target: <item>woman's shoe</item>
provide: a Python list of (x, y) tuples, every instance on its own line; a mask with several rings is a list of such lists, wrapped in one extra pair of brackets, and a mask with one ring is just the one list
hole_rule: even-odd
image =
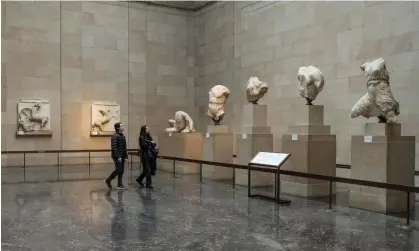
[(139, 185), (141, 189), (142, 187), (143, 189), (144, 185), (142, 182), (137, 179), (136, 180), (136, 181)]

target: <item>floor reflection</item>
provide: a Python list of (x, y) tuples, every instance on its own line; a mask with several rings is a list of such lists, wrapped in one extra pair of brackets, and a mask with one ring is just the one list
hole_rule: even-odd
[(328, 204), (323, 202), (290, 197), (291, 206), (279, 206), (267, 201), (247, 198), (247, 188), (238, 186), (234, 189), (228, 184), (207, 180), (201, 185), (198, 178), (192, 174), (172, 178), (170, 174), (160, 172), (153, 179), (154, 190), (140, 189), (133, 183), (127, 191), (106, 190), (102, 181), (93, 181), (7, 185), (2, 185), (2, 250), (9, 250), (54, 251), (67, 250), (94, 251), (99, 250), (159, 250), (163, 251), (178, 250), (186, 251), (211, 250), (239, 251), (255, 250), (298, 251), (312, 250), (331, 251), (357, 250), (376, 251), (419, 251), (419, 222), (413, 219), (411, 227), (404, 227), (405, 219), (387, 215), (363, 211), (342, 206), (334, 206), (334, 210), (328, 210)]
[(138, 238), (141, 240), (146, 240), (152, 237), (155, 233), (157, 228), (156, 207), (156, 201), (153, 197), (153, 192), (150, 190), (146, 190), (137, 188), (136, 191), (140, 198), (143, 206), (141, 211), (139, 212), (138, 219)]
[(105, 195), (105, 199), (107, 200), (114, 210), (114, 213), (111, 222), (111, 236), (115, 246), (114, 250), (117, 251), (122, 250), (122, 242), (126, 240), (127, 226), (127, 220), (125, 214), (124, 204), (123, 199), (124, 191), (116, 191), (117, 197), (117, 202), (112, 197), (112, 192), (110, 189)]

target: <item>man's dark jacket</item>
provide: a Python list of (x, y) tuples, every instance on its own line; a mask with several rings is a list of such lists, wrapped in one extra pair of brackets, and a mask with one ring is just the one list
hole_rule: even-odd
[(117, 159), (121, 158), (122, 160), (126, 158), (128, 158), (127, 149), (126, 139), (124, 135), (121, 133), (117, 132), (112, 136), (111, 141), (111, 155), (113, 159)]

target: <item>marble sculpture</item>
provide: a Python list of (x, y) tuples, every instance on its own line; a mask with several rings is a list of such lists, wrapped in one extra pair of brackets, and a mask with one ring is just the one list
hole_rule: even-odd
[(224, 105), (226, 101), (230, 94), (230, 92), (228, 88), (224, 86), (220, 85), (217, 85), (212, 88), (211, 89), (209, 93), (209, 102), (207, 115), (214, 121), (215, 125), (219, 125), (225, 114), (224, 107)]
[(97, 102), (93, 104), (92, 103), (91, 132), (94, 133), (106, 132), (113, 133), (114, 131), (114, 123), (119, 122), (120, 120), (120, 108), (118, 104), (114, 103), (105, 103)]
[(379, 58), (371, 62), (367, 62), (360, 66), (367, 80), (366, 84), (367, 88), (367, 93), (355, 104), (351, 110), (351, 118), (355, 118), (359, 116), (362, 116), (366, 118), (374, 117), (378, 117), (380, 123), (396, 123), (396, 116), (400, 114), (399, 107), (399, 103), (395, 99), (390, 88), (389, 78), (389, 73), (386, 68), (385, 60), (383, 58)]
[(253, 104), (257, 104), (258, 100), (260, 99), (267, 93), (268, 89), (268, 85), (266, 82), (260, 81), (258, 77), (252, 77), (248, 80), (246, 90), (247, 98), (248, 102), (252, 103)]
[(304, 67), (304, 66), (299, 68), (297, 77), (298, 81), (298, 87), (297, 87), (301, 97), (306, 99), (308, 105), (312, 105), (312, 101), (314, 101), (319, 93), (323, 90), (324, 84), (324, 77), (322, 73), (319, 69), (315, 67), (310, 65), (311, 66)]
[(174, 119), (169, 119), (169, 126), (171, 127), (166, 129), (166, 132), (181, 132), (183, 133), (196, 132), (195, 127), (194, 129), (193, 121), (189, 114), (183, 111), (176, 111)]
[(50, 105), (49, 101), (36, 99), (28, 100), (21, 99), (18, 104), (18, 132), (27, 132), (46, 131), (51, 131), (50, 124)]

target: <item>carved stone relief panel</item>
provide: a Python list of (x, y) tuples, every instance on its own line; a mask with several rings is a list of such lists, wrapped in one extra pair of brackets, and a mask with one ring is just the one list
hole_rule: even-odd
[(120, 122), (120, 107), (117, 103), (111, 102), (96, 102), (92, 104), (91, 119), (91, 129), (90, 136), (107, 136), (111, 135), (115, 133), (114, 126), (115, 123)]
[(48, 136), (52, 135), (50, 120), (50, 103), (48, 100), (36, 99), (20, 99), (18, 103), (17, 112), (18, 125), (17, 132), (17, 136), (36, 135), (44, 135)]

